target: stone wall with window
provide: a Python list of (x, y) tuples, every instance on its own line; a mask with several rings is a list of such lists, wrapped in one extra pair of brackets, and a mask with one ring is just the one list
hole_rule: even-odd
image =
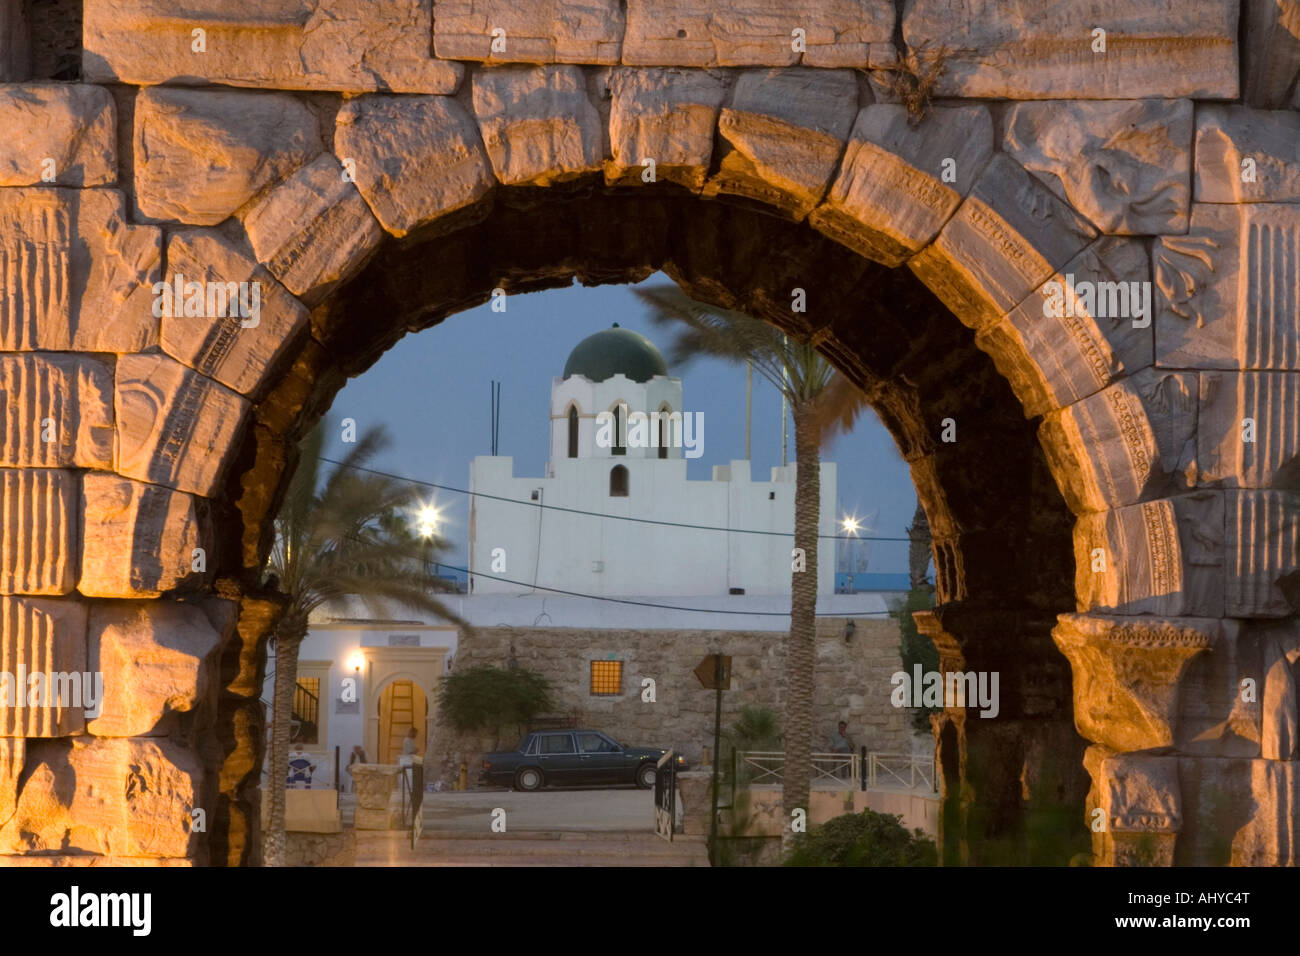
[[(461, 638), (454, 668), (508, 665), (512, 645), (517, 666), (537, 672), (551, 682), (556, 709), (549, 717), (572, 719), (576, 725), (601, 730), (624, 744), (676, 748), (694, 766), (700, 765), (705, 747), (713, 749), (714, 692), (703, 688), (693, 672), (707, 654), (719, 652), (732, 656), (732, 689), (723, 692), (722, 722), (725, 730), (745, 705), (770, 706), (784, 723), (784, 636), (782, 632), (678, 630), (609, 631), (559, 628), (484, 628)], [(846, 720), (855, 743), (877, 752), (904, 753), (930, 748), (928, 735), (916, 736), (910, 729), (908, 710), (892, 706), (890, 677), (900, 669), (898, 624), (893, 620), (856, 619), (850, 639), (845, 641), (846, 619), (821, 619), (818, 623), (814, 752), (828, 751), (830, 736), (839, 720)], [(476, 782), (482, 754), (495, 748), (511, 749), (518, 740), (517, 727), (502, 727), (499, 741), (491, 734), (454, 734), (440, 723), (432, 747), (432, 777), (450, 785), (457, 777), (462, 760), (468, 764), (470, 784)]]

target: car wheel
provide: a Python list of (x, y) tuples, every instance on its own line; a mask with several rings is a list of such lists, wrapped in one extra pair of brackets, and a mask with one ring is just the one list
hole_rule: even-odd
[(652, 789), (655, 785), (657, 773), (657, 768), (655, 763), (648, 762), (641, 765), (638, 769), (636, 775), (636, 782), (638, 786), (644, 789)]
[(518, 772), (515, 783), (517, 789), (523, 791), (535, 791), (540, 789), (544, 783), (544, 778), (542, 772), (536, 768), (527, 768)]

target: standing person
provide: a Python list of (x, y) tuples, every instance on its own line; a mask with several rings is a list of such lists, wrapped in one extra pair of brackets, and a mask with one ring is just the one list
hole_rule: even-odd
[[(854, 741), (848, 734), (848, 726), (846, 721), (840, 721), (835, 732), (830, 736), (831, 753), (846, 755), (850, 755), (855, 751)], [(842, 779), (850, 777), (851, 760), (846, 765), (838, 768), (837, 773)]]
[[(350, 778), (352, 775), (352, 769), (355, 764), (364, 764), (368, 762), (364, 749), (361, 745), (355, 745), (352, 750), (346, 769)], [(352, 780), (352, 789), (355, 794), (356, 788), (355, 779)]]
[(409, 730), (403, 743), (402, 752), (403, 755), (414, 755), (417, 751), (417, 731), (415, 727), (411, 727)]

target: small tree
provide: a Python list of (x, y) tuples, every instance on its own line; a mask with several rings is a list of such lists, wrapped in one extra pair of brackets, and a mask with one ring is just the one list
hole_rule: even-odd
[(852, 867), (875, 866), (936, 866), (938, 861), (936, 844), (918, 828), (910, 832), (902, 826), (900, 816), (865, 810), (858, 814), (848, 814), (834, 818), (817, 827), (810, 833), (797, 835), (792, 849), (785, 861), (785, 866), (829, 866)]
[(443, 682), (440, 698), (440, 711), (445, 722), (458, 732), (491, 731), (494, 735), (493, 750), (500, 746), (501, 731), (504, 726), (514, 725), (521, 737), (528, 724), (538, 715), (553, 708), (549, 682), (539, 674), (523, 668), (505, 669), (481, 665), (448, 675)]

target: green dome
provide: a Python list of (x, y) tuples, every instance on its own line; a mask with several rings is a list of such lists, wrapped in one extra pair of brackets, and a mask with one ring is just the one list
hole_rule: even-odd
[(600, 331), (581, 341), (572, 351), (565, 365), (563, 378), (581, 374), (593, 382), (602, 382), (619, 373), (636, 382), (645, 382), (655, 376), (668, 374), (666, 362), (657, 347), (643, 335), (615, 324), (612, 328)]

